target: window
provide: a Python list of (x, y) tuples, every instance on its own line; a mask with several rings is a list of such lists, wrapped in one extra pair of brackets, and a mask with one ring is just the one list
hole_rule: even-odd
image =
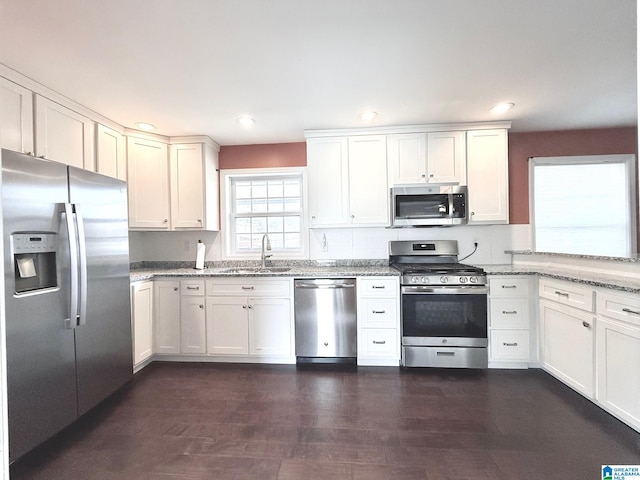
[(223, 172), (223, 184), (226, 188), (225, 204), (226, 218), (226, 256), (253, 257), (261, 251), (263, 235), (268, 234), (272, 253), (281, 258), (298, 257), (305, 254), (303, 203), (303, 173), (298, 169), (271, 169), (267, 171), (231, 171)]
[(536, 251), (611, 256), (629, 256), (636, 246), (634, 170), (635, 158), (631, 155), (610, 155), (604, 156), (532, 158), (530, 169), (534, 247)]

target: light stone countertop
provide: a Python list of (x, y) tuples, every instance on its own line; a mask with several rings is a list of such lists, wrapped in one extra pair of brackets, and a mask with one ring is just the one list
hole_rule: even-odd
[(582, 272), (577, 270), (562, 268), (555, 268), (538, 265), (536, 266), (516, 266), (508, 265), (482, 265), (488, 275), (531, 275), (536, 274), (546, 277), (578, 283), (592, 286), (612, 289), (632, 293), (640, 294), (640, 278), (629, 277), (618, 275), (611, 275), (586, 271)]

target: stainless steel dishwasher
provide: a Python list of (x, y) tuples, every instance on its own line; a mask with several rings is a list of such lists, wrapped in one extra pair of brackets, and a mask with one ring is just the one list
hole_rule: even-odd
[(344, 279), (303, 279), (295, 280), (294, 302), (296, 350), (297, 363), (356, 363), (357, 351), (356, 292), (356, 281), (352, 278)]

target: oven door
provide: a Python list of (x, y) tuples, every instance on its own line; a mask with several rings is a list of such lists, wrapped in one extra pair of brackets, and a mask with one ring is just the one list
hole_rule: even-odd
[(487, 347), (487, 286), (432, 287), (424, 286), (403, 286), (401, 289), (402, 345), (427, 346), (454, 346)]

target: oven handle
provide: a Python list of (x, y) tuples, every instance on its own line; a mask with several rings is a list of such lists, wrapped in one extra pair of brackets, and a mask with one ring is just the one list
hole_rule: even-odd
[(477, 294), (487, 294), (489, 289), (485, 286), (458, 286), (444, 287), (436, 286), (438, 287), (428, 286), (401, 286), (401, 294), (439, 294), (437, 295), (446, 294), (470, 294), (468, 295)]

